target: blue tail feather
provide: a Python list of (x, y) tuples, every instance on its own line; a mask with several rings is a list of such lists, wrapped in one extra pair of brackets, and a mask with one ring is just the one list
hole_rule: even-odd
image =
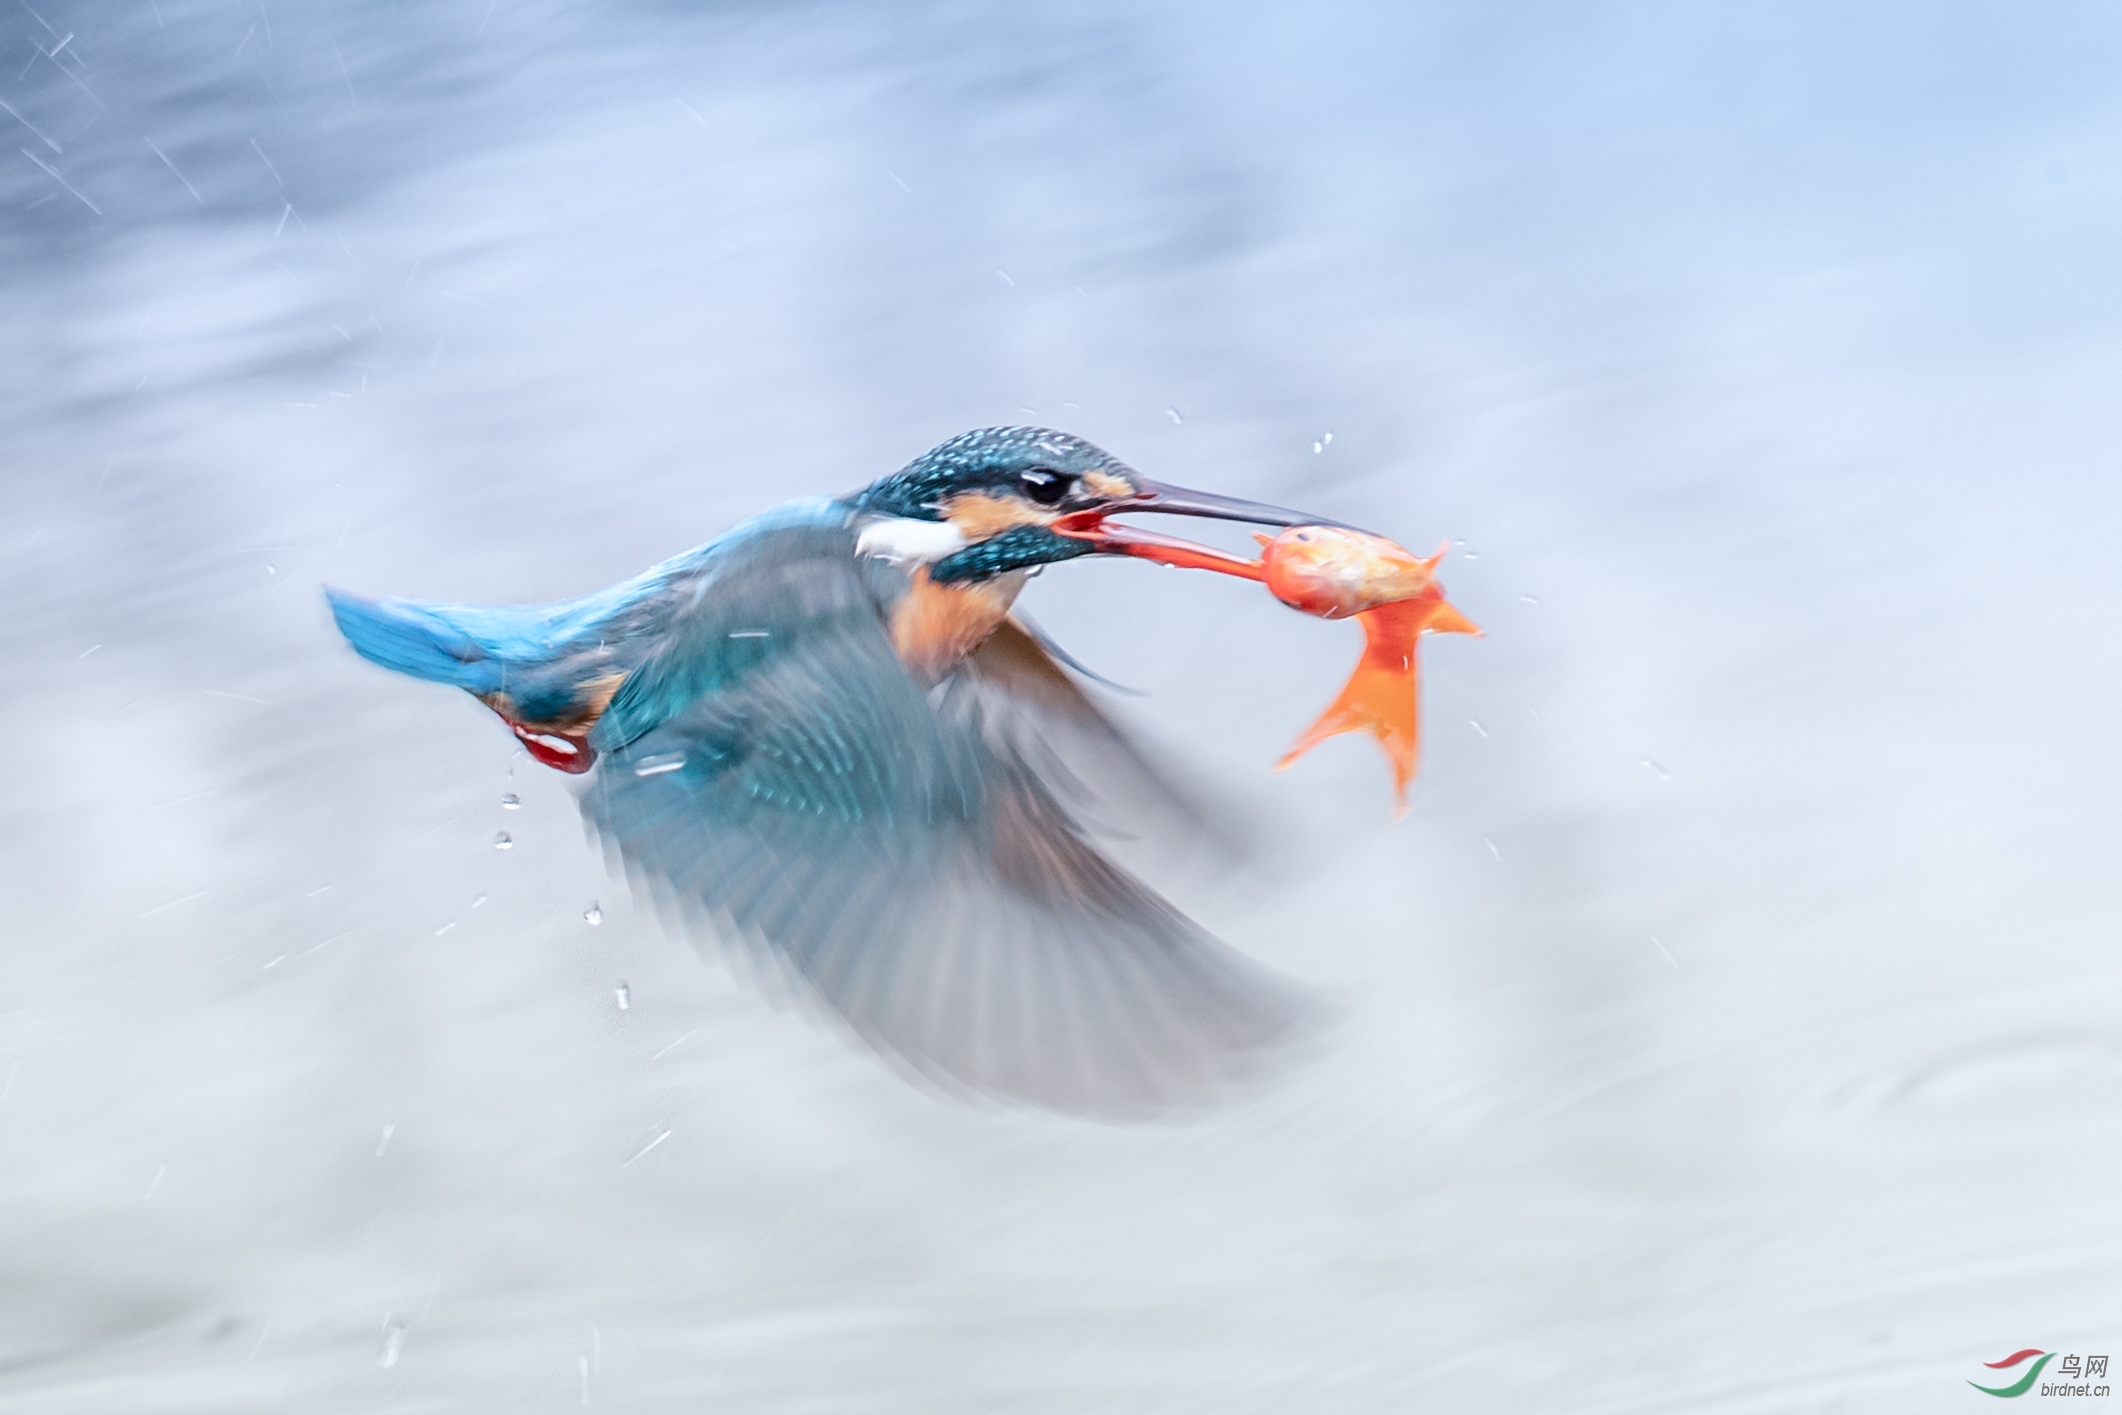
[(507, 668), (492, 646), (471, 637), (428, 606), (415, 601), (369, 598), (326, 586), (325, 593), (339, 630), (361, 656), (383, 667), (421, 679), (454, 685), (482, 695), (500, 688)]

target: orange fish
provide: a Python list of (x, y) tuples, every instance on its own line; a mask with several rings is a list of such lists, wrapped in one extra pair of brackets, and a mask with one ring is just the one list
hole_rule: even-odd
[(1276, 536), (1255, 535), (1263, 547), (1263, 578), (1270, 591), (1286, 605), (1327, 619), (1357, 617), (1367, 635), (1363, 655), (1336, 699), (1276, 765), (1282, 770), (1320, 741), (1345, 732), (1367, 731), (1381, 744), (1394, 773), (1396, 818), (1407, 814), (1407, 788), (1415, 773), (1419, 750), (1417, 640), (1425, 633), (1481, 633), (1478, 627), (1447, 601), (1434, 575), (1445, 549), (1425, 560), (1382, 537), (1339, 527), (1294, 527)]
[(1054, 529), (1172, 567), (1205, 569), (1263, 582), (1285, 605), (1322, 618), (1357, 618), (1367, 634), (1364, 653), (1337, 698), (1276, 765), (1279, 771), (1328, 737), (1354, 731), (1370, 732), (1385, 752), (1394, 774), (1396, 819), (1407, 814), (1407, 789), (1414, 776), (1419, 753), (1417, 641), (1425, 633), (1479, 633), (1483, 632), (1447, 601), (1434, 575), (1445, 549), (1427, 559), (1416, 557), (1391, 540), (1347, 527), (1319, 525), (1291, 527), (1277, 535), (1255, 534), (1264, 551), (1256, 562), (1133, 525), (1122, 528), (1087, 516), (1080, 525), (1064, 519)]

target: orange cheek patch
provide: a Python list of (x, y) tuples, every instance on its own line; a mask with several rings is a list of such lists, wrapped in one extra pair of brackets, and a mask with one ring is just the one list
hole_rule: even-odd
[(1083, 483), (1093, 492), (1102, 497), (1117, 499), (1132, 496), (1136, 489), (1124, 479), (1102, 472), (1091, 472), (1084, 476)]
[(1045, 525), (1055, 519), (1054, 513), (1041, 510), (1017, 498), (981, 493), (968, 493), (953, 498), (944, 504), (944, 513), (949, 522), (959, 529), (969, 543), (978, 543), (1020, 525)]

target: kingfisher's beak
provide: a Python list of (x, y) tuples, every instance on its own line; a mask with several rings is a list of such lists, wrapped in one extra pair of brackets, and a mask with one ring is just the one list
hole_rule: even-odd
[(1050, 529), (1074, 539), (1089, 541), (1099, 552), (1134, 555), (1168, 565), (1212, 570), (1258, 580), (1262, 573), (1259, 563), (1175, 537), (1106, 519), (1114, 515), (1135, 512), (1191, 516), (1280, 527), (1345, 525), (1332, 519), (1247, 500), (1173, 486), (1135, 476), (1132, 493), (1114, 498), (1098, 507), (1062, 517)]
[(1102, 509), (1107, 514), (1133, 511), (1191, 516), (1282, 527), (1305, 525), (1341, 526), (1335, 520), (1265, 504), (1156, 482), (1136, 476), (1133, 495), (1117, 498)]

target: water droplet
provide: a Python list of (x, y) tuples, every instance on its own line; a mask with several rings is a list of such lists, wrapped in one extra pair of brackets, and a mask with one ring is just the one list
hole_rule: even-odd
[(1500, 863), (1501, 859), (1500, 851), (1493, 839), (1483, 834), (1481, 839), (1496, 861)]
[(1324, 452), (1325, 445), (1322, 440), (1315, 440), (1313, 447), (1314, 454), (1320, 454)]
[(636, 777), (645, 777), (680, 770), (686, 765), (685, 753), (656, 754), (642, 758), (636, 765), (634, 769)]
[(660, 1145), (674, 1133), (672, 1129), (668, 1127), (659, 1128), (658, 1133), (624, 1163), (628, 1165), (639, 1159)]
[(582, 917), (587, 924), (593, 927), (600, 926), (603, 921), (603, 913), (598, 902), (593, 900), (586, 906)]
[(439, 938), (447, 934), (456, 927), (456, 921), (452, 920), (444, 924), (435, 931), (434, 936)]
[(1477, 734), (1486, 739), (1490, 734), (1480, 721), (1469, 718), (1469, 724)]
[(277, 569), (275, 565), (269, 564), (266, 567), (266, 573), (270, 576), (277, 576)]
[(380, 1158), (384, 1153), (386, 1148), (394, 1134), (396, 1128), (395, 1124), (386, 1124), (382, 1129), (381, 1136), (373, 1154)]
[(651, 1056), (651, 1060), (659, 1059), (696, 1033), (696, 1029), (689, 1029), (683, 1033)]
[(1537, 604), (1541, 602), (1537, 596), (1529, 594), (1520, 595), (1521, 601), (1533, 604)]
[(505, 810), (516, 810), (521, 808), (521, 798), (514, 792), (503, 793), (500, 799), (500, 807)]
[(1655, 772), (1663, 780), (1671, 780), (1672, 776), (1669, 770), (1655, 760), (1649, 759), (1643, 759), (1639, 764)]
[(618, 1010), (630, 1010), (630, 991), (628, 985), (622, 980), (615, 989), (615, 999)]
[(495, 849), (504, 851), (512, 848), (514, 842), (508, 831), (496, 832), (493, 843)]
[(481, 907), (487, 901), (489, 897), (488, 893), (482, 891), (474, 896), (470, 903), (470, 907), (475, 908)]
[(398, 1321), (393, 1318), (387, 1322), (384, 1333), (382, 1350), (379, 1356), (379, 1365), (385, 1368), (395, 1367), (400, 1358), (407, 1329), (404, 1323)]
[(1179, 411), (1175, 408), (1166, 408), (1166, 413), (1171, 419), (1175, 425), (1179, 425), (1183, 424), (1183, 419)]

